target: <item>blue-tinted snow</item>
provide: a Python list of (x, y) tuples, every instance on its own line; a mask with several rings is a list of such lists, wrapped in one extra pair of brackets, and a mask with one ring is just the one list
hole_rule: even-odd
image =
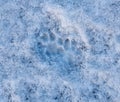
[(0, 0), (0, 102), (120, 102), (120, 0)]

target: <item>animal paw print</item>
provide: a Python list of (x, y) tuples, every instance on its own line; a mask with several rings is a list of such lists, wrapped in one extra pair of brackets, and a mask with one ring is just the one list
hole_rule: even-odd
[[(82, 59), (84, 55), (83, 52), (85, 52), (85, 45), (83, 41), (81, 41), (77, 35), (76, 33), (74, 37), (74, 34), (64, 34), (64, 32), (62, 31), (58, 31), (59, 28), (57, 27), (56, 29), (55, 27), (51, 29), (52, 28), (48, 26), (46, 27), (40, 28), (40, 30), (35, 34), (37, 35), (35, 39), (36, 40), (35, 43), (36, 47), (35, 47), (37, 54), (40, 58), (42, 60), (45, 62), (49, 63), (51, 66), (51, 63), (56, 65), (61, 66), (61, 69), (68, 73), (68, 71), (70, 72), (76, 69), (77, 68), (73, 68), (76, 67), (81, 66), (80, 63), (82, 63), (81, 60)], [(80, 56), (82, 57), (77, 57)]]
[[(72, 39), (68, 36), (62, 37), (51, 31), (49, 31), (49, 32), (41, 34), (40, 35), (39, 40), (37, 42), (37, 47), (38, 51), (37, 49), (38, 54), (40, 57), (42, 59), (47, 62), (51, 62), (49, 63), (54, 62), (58, 64), (59, 65), (60, 63), (60, 65), (65, 67), (65, 66), (70, 68), (71, 67), (78, 65), (78, 62), (80, 61), (76, 61), (75, 63), (75, 60), (80, 60), (78, 59), (79, 58), (75, 56), (81, 56), (82, 59), (82, 47), (81, 45), (83, 44), (81, 44), (76, 40), (72, 38)], [(74, 60), (71, 59), (76, 59)]]

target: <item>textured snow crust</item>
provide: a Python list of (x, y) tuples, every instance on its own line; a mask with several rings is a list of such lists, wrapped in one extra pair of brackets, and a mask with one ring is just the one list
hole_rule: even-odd
[(0, 0), (0, 102), (120, 102), (120, 0)]

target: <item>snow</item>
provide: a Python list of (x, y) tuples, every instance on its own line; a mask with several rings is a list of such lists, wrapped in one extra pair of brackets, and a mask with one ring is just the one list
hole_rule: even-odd
[(0, 0), (0, 102), (119, 102), (120, 98), (120, 0)]

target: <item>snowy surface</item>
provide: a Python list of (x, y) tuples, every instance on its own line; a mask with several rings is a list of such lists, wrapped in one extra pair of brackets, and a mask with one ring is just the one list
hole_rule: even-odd
[(0, 102), (120, 102), (120, 0), (0, 0)]

